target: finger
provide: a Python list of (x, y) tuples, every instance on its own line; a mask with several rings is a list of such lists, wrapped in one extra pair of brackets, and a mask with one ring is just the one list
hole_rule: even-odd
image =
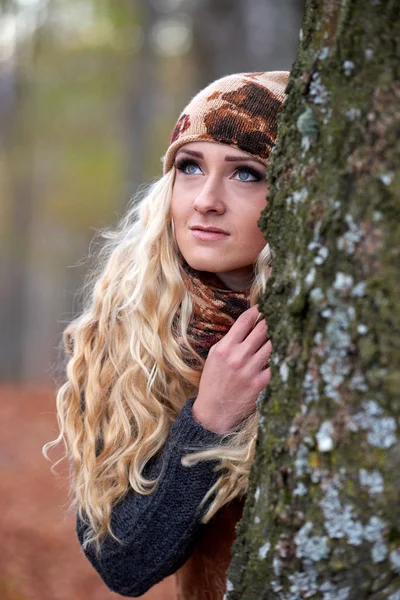
[(254, 363), (258, 369), (264, 370), (266, 366), (269, 362), (271, 357), (273, 348), (271, 340), (269, 340), (261, 346), (254, 356)]
[(226, 337), (230, 343), (241, 343), (247, 336), (254, 327), (256, 320), (260, 313), (256, 304), (254, 306), (247, 310), (243, 312), (232, 326)]
[(269, 366), (268, 368), (267, 368), (260, 372), (259, 376), (257, 377), (257, 381), (258, 387), (261, 391), (265, 389), (269, 383), (271, 379), (271, 370)]
[(268, 339), (267, 332), (267, 324), (263, 318), (251, 331), (243, 342), (243, 344), (249, 352), (253, 354), (257, 352), (262, 345), (265, 344)]

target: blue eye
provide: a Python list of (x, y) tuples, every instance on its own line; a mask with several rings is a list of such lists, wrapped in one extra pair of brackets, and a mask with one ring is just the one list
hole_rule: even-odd
[(192, 162), (190, 165), (190, 163), (184, 167), (188, 169), (187, 172), (190, 173), (194, 173), (193, 169), (192, 171), (191, 169), (194, 167), (196, 170), (196, 164), (195, 166)]
[[(237, 170), (237, 174), (239, 175), (239, 180), (244, 182), (253, 181), (258, 181), (260, 178), (258, 174), (251, 171), (250, 169), (246, 168), (242, 168)], [(253, 176), (255, 178), (253, 179), (249, 179), (249, 175)], [(242, 178), (241, 175), (246, 175), (247, 177), (246, 178)]]
[(196, 174), (195, 171), (191, 170), (187, 170), (187, 167), (195, 167), (199, 168), (196, 162), (189, 159), (180, 159), (174, 164), (175, 168), (181, 171), (186, 174)]
[[(243, 181), (243, 183), (251, 182), (255, 181), (259, 181), (263, 178), (262, 177), (259, 172), (254, 169), (249, 168), (251, 167), (239, 167), (239, 169), (237, 169), (236, 174), (239, 175), (239, 181)], [(249, 179), (248, 175), (252, 175), (253, 179)], [(247, 175), (247, 177), (246, 178), (240, 177), (242, 175)]]

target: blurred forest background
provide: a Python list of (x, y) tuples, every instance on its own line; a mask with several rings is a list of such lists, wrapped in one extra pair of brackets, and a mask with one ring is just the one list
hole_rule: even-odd
[[(2, 425), (0, 530), (6, 542), (0, 557), (0, 597), (4, 600), (67, 600), (100, 600), (112, 597), (78, 551), (72, 516), (63, 517), (68, 495), (66, 478), (56, 480), (40, 452), (43, 444), (56, 436), (54, 382), (60, 368), (60, 333), (80, 309), (80, 299), (76, 292), (81, 288), (89, 261), (90, 243), (98, 230), (116, 224), (139, 185), (161, 176), (161, 161), (178, 115), (192, 96), (209, 82), (226, 74), (245, 71), (290, 70), (296, 54), (305, 0), (0, 0), (0, 382), (0, 416)], [(173, 598), (172, 588), (164, 589), (161, 598)]]

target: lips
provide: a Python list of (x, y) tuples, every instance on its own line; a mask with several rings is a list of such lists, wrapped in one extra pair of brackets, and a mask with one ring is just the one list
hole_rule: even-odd
[(194, 225), (189, 228), (193, 231), (199, 231), (215, 233), (227, 235), (229, 235), (229, 233), (224, 230), (211, 226), (206, 226)]
[(193, 236), (199, 240), (207, 242), (210, 241), (216, 241), (226, 239), (230, 234), (222, 229), (214, 227), (192, 226), (190, 229)]

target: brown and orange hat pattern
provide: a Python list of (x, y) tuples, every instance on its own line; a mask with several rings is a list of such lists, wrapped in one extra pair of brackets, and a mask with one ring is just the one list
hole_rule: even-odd
[(172, 168), (177, 150), (184, 144), (195, 141), (209, 141), (228, 144), (257, 157), (266, 165), (270, 153), (275, 144), (277, 136), (277, 118), (286, 97), (285, 91), (289, 75), (288, 71), (274, 71), (270, 72), (255, 72), (234, 74), (223, 77), (211, 83), (195, 95), (182, 112), (173, 130), (169, 146), (163, 159), (163, 171), (165, 175)]

